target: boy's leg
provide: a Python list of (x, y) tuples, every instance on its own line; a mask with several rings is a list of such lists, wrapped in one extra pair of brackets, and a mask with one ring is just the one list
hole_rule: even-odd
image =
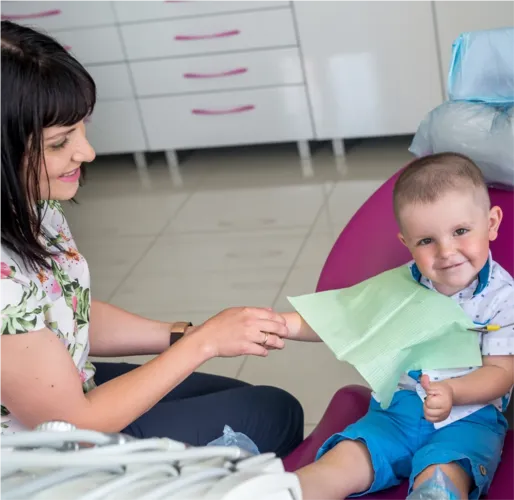
[(328, 439), (319, 451), (316, 462), (299, 470), (298, 474), (305, 500), (314, 499), (340, 499), (352, 495), (362, 495), (382, 490), (398, 484), (411, 473), (411, 462), (417, 443), (417, 434), (420, 420), (423, 414), (422, 402), (417, 393), (410, 391), (401, 391), (396, 394), (390, 407), (386, 410), (382, 410), (377, 402), (372, 399), (368, 413), (361, 420)]
[(416, 452), (413, 458), (411, 480), (411, 487), (418, 487), (433, 474), (438, 464), (451, 480), (460, 493), (462, 498), (478, 499), (481, 495), (486, 494), (488, 490), (500, 460), (507, 426), (506, 419), (491, 405), (490, 405), (470, 415), (435, 431), (426, 444)]
[(352, 494), (368, 490), (372, 484), (374, 475), (370, 454), (367, 448), (363, 443), (356, 441), (342, 441), (324, 455), (317, 461), (297, 471), (301, 486), (304, 500), (325, 499), (342, 499)]

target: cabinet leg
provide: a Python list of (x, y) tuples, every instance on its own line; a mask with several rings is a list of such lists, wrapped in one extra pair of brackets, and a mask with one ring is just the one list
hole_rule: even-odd
[(172, 150), (166, 150), (165, 153), (166, 160), (168, 167), (169, 172), (171, 177), (172, 183), (175, 187), (182, 187), (184, 183), (183, 184), (183, 179), (180, 172), (179, 163), (176, 151)]
[(309, 160), (311, 159), (311, 155), (309, 143), (307, 140), (297, 141), (297, 146), (299, 155), (302, 160)]
[(146, 170), (148, 167), (145, 154), (144, 152), (134, 152), (133, 154), (133, 158), (135, 163), (138, 170)]
[(176, 152), (177, 151), (171, 150), (165, 150), (165, 155), (168, 167), (178, 167), (179, 164), (178, 159)]
[(345, 150), (344, 143), (343, 139), (338, 138), (340, 139), (333, 139), (332, 142), (332, 147), (334, 156), (339, 157), (344, 157), (345, 155)]
[(146, 159), (145, 152), (134, 152), (133, 155), (134, 160), (141, 183), (144, 189), (151, 189), (151, 182)]

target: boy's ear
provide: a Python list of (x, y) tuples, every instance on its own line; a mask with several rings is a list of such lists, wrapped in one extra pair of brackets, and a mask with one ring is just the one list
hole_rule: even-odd
[(490, 209), (489, 216), (489, 241), (493, 241), (497, 239), (499, 227), (501, 223), (503, 216), (503, 212), (499, 206), (495, 206)]
[(407, 246), (407, 244), (404, 237), (403, 237), (402, 233), (398, 233), (397, 236), (400, 241), (403, 245)]

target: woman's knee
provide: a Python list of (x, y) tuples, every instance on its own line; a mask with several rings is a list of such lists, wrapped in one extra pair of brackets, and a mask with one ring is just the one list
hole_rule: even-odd
[(296, 398), (286, 391), (275, 387), (265, 386), (253, 386), (248, 394), (256, 414), (260, 414), (264, 420), (261, 420), (261, 427), (265, 419), (269, 423), (262, 428), (261, 437), (265, 440), (262, 444), (263, 448), (261, 451), (273, 451), (279, 456), (285, 456), (295, 449), (303, 440), (304, 426), (304, 415), (302, 406)]
[(252, 388), (254, 393), (253, 396), (266, 402), (266, 406), (275, 412), (284, 416), (284, 418), (293, 418), (303, 429), (303, 419), (304, 417), (303, 408), (299, 401), (292, 395), (288, 392), (280, 388), (269, 386), (255, 386)]

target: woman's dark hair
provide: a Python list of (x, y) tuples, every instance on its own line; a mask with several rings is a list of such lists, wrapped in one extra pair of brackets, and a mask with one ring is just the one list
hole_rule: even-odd
[(96, 89), (94, 81), (82, 65), (67, 52), (58, 42), (46, 35), (8, 21), (1, 21), (1, 226), (1, 244), (19, 255), (25, 264), (33, 268), (49, 266), (45, 260), (50, 254), (45, 245), (41, 242), (43, 210), (41, 205), (40, 180), (41, 166), (44, 162), (43, 141), (43, 129), (52, 126), (70, 126), (82, 120), (92, 112), (96, 101)]

